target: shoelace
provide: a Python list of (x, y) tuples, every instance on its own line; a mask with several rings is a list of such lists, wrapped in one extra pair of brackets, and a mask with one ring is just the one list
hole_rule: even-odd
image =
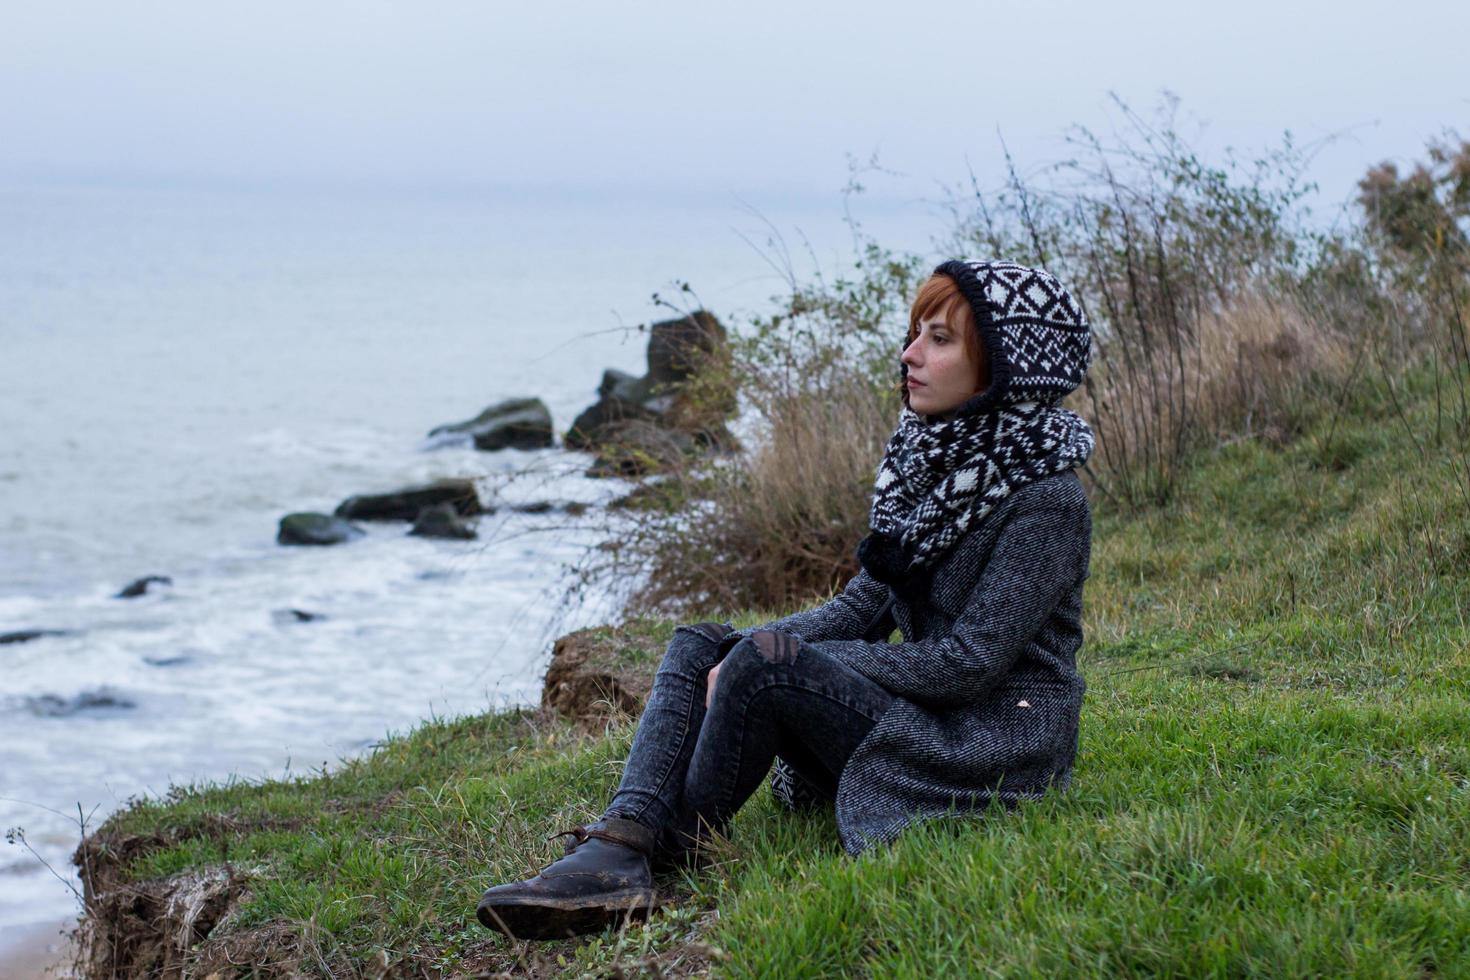
[(559, 837), (570, 836), (574, 837), (578, 846), (590, 838), (598, 838), (629, 847), (641, 852), (642, 848), (633, 841), (620, 835), (600, 829), (590, 829), (581, 825), (549, 835), (546, 839), (551, 840)]
[(570, 836), (575, 837), (577, 845), (583, 843), (589, 836), (589, 831), (583, 826), (578, 825), (570, 829), (559, 831), (547, 837), (546, 840), (552, 840), (559, 837)]

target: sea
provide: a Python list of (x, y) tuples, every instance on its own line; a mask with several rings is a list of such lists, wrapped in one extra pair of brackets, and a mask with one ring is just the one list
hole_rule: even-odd
[[(942, 223), (923, 199), (722, 187), (715, 189), (122, 180), (0, 182), (0, 631), (57, 631), (0, 651), (0, 936), (77, 915), (80, 884), (69, 859), (81, 836), (130, 800), (197, 783), (280, 778), (328, 771), (425, 721), (536, 702), (555, 637), (619, 617), (619, 597), (608, 587), (571, 591), (571, 569), (609, 534), (598, 519), (503, 509), (480, 519), (475, 541), (413, 538), (404, 524), (367, 524), (365, 538), (330, 548), (277, 545), (279, 518), (294, 511), (332, 511), (343, 498), (451, 477), (475, 478), (487, 505), (582, 502), (597, 510), (631, 486), (583, 475), (592, 457), (559, 448), (489, 452), (426, 438), (434, 426), (466, 419), (504, 398), (538, 396), (549, 406), (558, 438), (593, 400), (604, 369), (644, 372), (647, 323), (702, 305), (734, 329), (769, 310), (793, 277), (845, 275), (855, 259), (853, 221), (888, 246), (924, 254)], [(167, 577), (133, 599), (116, 594), (143, 576)], [(748, 412), (736, 433), (754, 437)]]

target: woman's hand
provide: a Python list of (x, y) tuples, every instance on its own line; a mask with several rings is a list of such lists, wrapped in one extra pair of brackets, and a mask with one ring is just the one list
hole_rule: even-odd
[(707, 676), (706, 707), (707, 711), (711, 705), (716, 683), (718, 673), (723, 662), (715, 664), (710, 670)]

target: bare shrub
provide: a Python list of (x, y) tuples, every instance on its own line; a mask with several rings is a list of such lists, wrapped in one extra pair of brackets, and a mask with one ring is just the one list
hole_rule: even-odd
[(1372, 167), (1358, 185), (1358, 201), (1365, 215), (1364, 235), (1374, 274), (1394, 299), (1395, 323), (1406, 325), (1393, 333), (1413, 335), (1415, 359), (1398, 350), (1391, 352), (1404, 360), (1422, 360), (1432, 373), (1436, 408), (1433, 433), (1418, 433), (1405, 421), (1407, 436), (1418, 444), (1424, 437), (1451, 451), (1447, 458), (1453, 482), (1470, 503), (1470, 186), (1470, 143), (1452, 131), (1426, 144), (1427, 162), (1419, 162), (1404, 176), (1392, 162)]
[(674, 611), (693, 608), (724, 614), (747, 608), (783, 609), (839, 589), (857, 569), (855, 546), (867, 531), (869, 502), (875, 470), (898, 413), (898, 395), (859, 377), (827, 389), (791, 391), (772, 404), (772, 426), (743, 461), (699, 477), (700, 507), (687, 523), (657, 510), (636, 532), (650, 571), (645, 583), (631, 597), (632, 608), (650, 611)]
[[(852, 273), (834, 281), (789, 279), (790, 291), (773, 314), (735, 328), (727, 376), (763, 427), (743, 456), (717, 465), (691, 464), (659, 484), (663, 507), (641, 507), (594, 562), (608, 580), (642, 581), (628, 596), (632, 609), (703, 614), (785, 609), (828, 594), (856, 570), (854, 547), (866, 532), (871, 480), (899, 411), (894, 384), (909, 301), (939, 257), (1003, 258), (1044, 266), (1071, 288), (1093, 324), (1097, 352), (1086, 383), (1065, 404), (1085, 417), (1098, 435), (1098, 450), (1082, 475), (1106, 502), (1126, 509), (1169, 502), (1189, 457), (1198, 450), (1247, 437), (1287, 442), (1323, 413), (1339, 412), (1349, 389), (1370, 370), (1386, 376), (1429, 358), (1446, 370), (1446, 397), (1459, 399), (1456, 433), (1470, 447), (1470, 357), (1466, 341), (1467, 283), (1463, 226), (1470, 206), (1470, 144), (1432, 148), (1434, 164), (1401, 180), (1391, 168), (1375, 168), (1360, 187), (1366, 218), (1343, 231), (1317, 231), (1301, 202), (1315, 186), (1304, 178), (1310, 157), (1290, 139), (1248, 163), (1203, 161), (1174, 125), (1177, 102), (1167, 97), (1151, 122), (1117, 101), (1125, 126), (1107, 142), (1079, 127), (1068, 138), (1079, 154), (1022, 181), (1013, 165), (1004, 189), (951, 192), (952, 224), (929, 257), (891, 252), (854, 230), (857, 253)], [(1469, 449), (1461, 453), (1463, 480), (1470, 487)]]
[(625, 594), (628, 611), (728, 615), (744, 609), (782, 610), (834, 592), (856, 572), (855, 545), (867, 531), (869, 502), (875, 470), (898, 413), (897, 393), (860, 376), (819, 389), (795, 389), (774, 397), (766, 407), (771, 423), (742, 456), (711, 466), (691, 464), (661, 478), (637, 510), (622, 510), (610, 544), (584, 561), (581, 573), (611, 584), (636, 583)]
[(952, 193), (955, 251), (1004, 256), (1043, 265), (1067, 284), (1089, 315), (1098, 347), (1083, 413), (1100, 433), (1099, 452), (1086, 470), (1092, 484), (1121, 505), (1167, 502), (1186, 456), (1211, 441), (1241, 434), (1229, 420), (1257, 421), (1264, 392), (1259, 384), (1241, 385), (1244, 363), (1295, 358), (1305, 335), (1290, 316), (1274, 327), (1264, 311), (1279, 308), (1285, 287), (1299, 279), (1323, 244), (1306, 226), (1301, 201), (1314, 186), (1305, 179), (1306, 157), (1289, 139), (1246, 166), (1229, 157), (1219, 164), (1204, 161), (1175, 126), (1177, 101), (1167, 98), (1150, 122), (1116, 99), (1124, 126), (1108, 143), (1082, 126), (1067, 135), (1078, 155), (1043, 168), (1039, 177), (1022, 181), (1012, 164), (1007, 186), (989, 194), (972, 185), (967, 195)]
[[(1115, 370), (1121, 356), (1100, 359), (1086, 385), (1093, 407), (1081, 412), (1091, 417), (1106, 467), (1113, 472), (1137, 471), (1149, 461), (1132, 437), (1139, 431), (1126, 414), (1127, 407), (1153, 401), (1159, 430), (1180, 432), (1186, 427), (1176, 413), (1192, 411), (1195, 440), (1215, 444), (1259, 436), (1279, 445), (1294, 437), (1322, 408), (1319, 396), (1347, 377), (1353, 366), (1353, 337), (1305, 308), (1296, 296), (1262, 291), (1241, 292), (1227, 303), (1202, 315), (1191, 333), (1180, 338), (1181, 354), (1178, 360), (1159, 360), (1152, 368), (1168, 377)], [(1156, 397), (1170, 390), (1188, 394), (1173, 400)]]

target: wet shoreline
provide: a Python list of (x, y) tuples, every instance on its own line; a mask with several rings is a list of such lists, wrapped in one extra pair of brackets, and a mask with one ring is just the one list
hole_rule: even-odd
[(0, 980), (60, 980), (70, 975), (58, 969), (68, 960), (71, 949), (70, 937), (65, 934), (78, 923), (74, 916), (63, 920), (0, 927)]

